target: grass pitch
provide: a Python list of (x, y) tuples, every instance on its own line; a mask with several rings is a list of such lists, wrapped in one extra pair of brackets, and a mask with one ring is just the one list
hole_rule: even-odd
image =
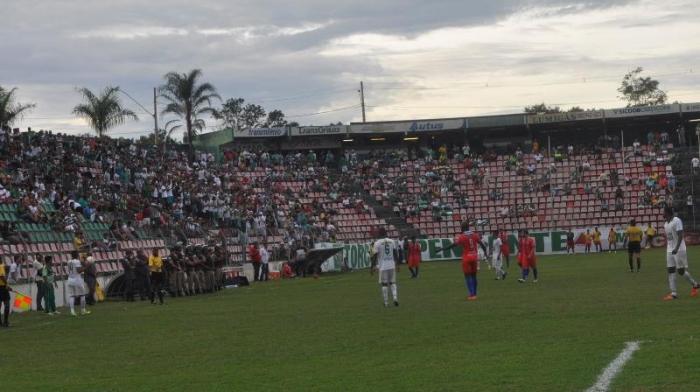
[[(479, 275), (479, 301), (469, 303), (458, 263), (423, 263), (420, 278), (412, 281), (405, 266), (398, 275), (400, 307), (383, 308), (376, 275), (361, 271), (315, 279), (269, 282), (204, 296), (170, 299), (162, 306), (139, 303), (104, 303), (93, 308), (93, 314), (75, 319), (63, 314), (54, 318), (38, 313), (14, 315), (11, 329), (0, 329), (2, 389), (13, 391), (242, 391), (254, 390), (357, 391), (582, 391), (594, 384), (601, 371), (618, 355), (628, 341), (641, 341), (641, 348), (611, 385), (614, 391), (691, 391), (700, 386), (700, 298), (689, 298), (690, 285), (679, 279), (680, 300), (668, 303), (660, 300), (667, 291), (664, 250), (644, 251), (642, 273), (628, 273), (626, 253), (540, 257), (540, 283), (517, 284), (517, 267), (512, 260), (507, 281), (494, 281), (492, 272), (483, 267)], [(700, 279), (700, 249), (690, 248), (691, 271)]]

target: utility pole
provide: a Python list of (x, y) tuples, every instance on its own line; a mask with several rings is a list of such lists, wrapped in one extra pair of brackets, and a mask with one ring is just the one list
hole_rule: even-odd
[(154, 143), (157, 148), (158, 142), (158, 122), (157, 101), (157, 91), (155, 87), (153, 89), (153, 106), (154, 128)]
[(360, 84), (360, 91), (359, 89), (361, 101), (362, 115), (362, 122), (365, 123), (366, 121), (365, 103), (364, 96), (364, 92), (363, 81), (361, 81)]

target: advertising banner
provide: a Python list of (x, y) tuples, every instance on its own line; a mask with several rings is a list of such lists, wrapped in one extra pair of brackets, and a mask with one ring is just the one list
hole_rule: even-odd
[(468, 118), (468, 124), (469, 128), (489, 128), (494, 127), (517, 126), (521, 126), (526, 125), (526, 116), (522, 114), (516, 114), (512, 115), (487, 116), (479, 117), (472, 117)]
[(639, 107), (634, 107), (605, 110), (605, 118), (621, 118), (650, 115), (657, 115), (679, 113), (680, 109), (679, 104), (670, 104), (668, 105), (649, 106)]
[(351, 133), (418, 133), (466, 129), (468, 125), (466, 118), (458, 118), (456, 119), (418, 120), (412, 121), (381, 122), (369, 123), (355, 123), (351, 124)]
[(700, 103), (684, 103), (686, 104), (681, 104), (681, 109), (683, 113), (687, 113), (700, 112)]
[(304, 136), (310, 136), (333, 135), (342, 135), (348, 133), (350, 128), (348, 125), (339, 125), (335, 126), (318, 126), (296, 127), (292, 127), (289, 134), (293, 137)]
[(281, 137), (286, 135), (286, 128), (282, 127), (277, 128), (250, 128), (244, 129), (234, 130), (234, 138), (262, 138), (277, 137)]
[(593, 111), (575, 112), (569, 112), (545, 114), (533, 115), (527, 116), (527, 121), (530, 125), (576, 121), (603, 119), (604, 117), (604, 110), (591, 110)]
[[(365, 269), (371, 267), (370, 252), (371, 242), (355, 244), (317, 244), (321, 247), (343, 246), (343, 252), (338, 254), (324, 263), (331, 270), (340, 271), (344, 264), (350, 269)], [(417, 240), (421, 247), (423, 262), (457, 260), (461, 259), (462, 251), (460, 247), (456, 247), (444, 252), (438, 250), (453, 244), (453, 238), (434, 238)], [(566, 254), (566, 231), (544, 231), (529, 233), (535, 240), (537, 255)], [(576, 253), (583, 253), (585, 246), (584, 234), (587, 229), (573, 229)], [(601, 246), (605, 252), (609, 249), (608, 237), (610, 226), (599, 226), (598, 228), (601, 233)], [(666, 245), (665, 237), (661, 235), (656, 235), (649, 245), (646, 239), (642, 242), (642, 246), (661, 247)], [(508, 233), (508, 241), (511, 255), (517, 254), (517, 232)], [(617, 241), (617, 249), (623, 251), (622, 247), (624, 235), (621, 227), (614, 228)], [(688, 233), (685, 237), (687, 245), (700, 244), (700, 235)], [(493, 240), (492, 235), (485, 235), (484, 240), (488, 248)], [(595, 252), (595, 245), (591, 244), (591, 251)], [(646, 226), (639, 226), (645, 231)], [(594, 228), (590, 228), (591, 234)]]

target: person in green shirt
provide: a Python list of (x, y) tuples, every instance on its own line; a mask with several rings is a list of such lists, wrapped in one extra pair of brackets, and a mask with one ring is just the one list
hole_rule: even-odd
[(52, 266), (52, 256), (48, 255), (44, 257), (44, 262), (43, 267), (40, 272), (43, 279), (44, 287), (44, 292), (45, 310), (48, 315), (61, 314), (56, 310), (55, 297), (55, 293), (54, 289), (57, 288), (57, 283), (55, 280), (55, 275)]

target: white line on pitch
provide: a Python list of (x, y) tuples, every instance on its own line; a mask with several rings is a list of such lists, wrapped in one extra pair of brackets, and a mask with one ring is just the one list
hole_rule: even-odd
[(585, 392), (604, 392), (608, 391), (610, 385), (614, 378), (619, 374), (623, 367), (631, 358), (634, 352), (640, 349), (640, 341), (634, 341), (632, 342), (627, 342), (625, 348), (604, 370), (598, 378), (597, 382)]

